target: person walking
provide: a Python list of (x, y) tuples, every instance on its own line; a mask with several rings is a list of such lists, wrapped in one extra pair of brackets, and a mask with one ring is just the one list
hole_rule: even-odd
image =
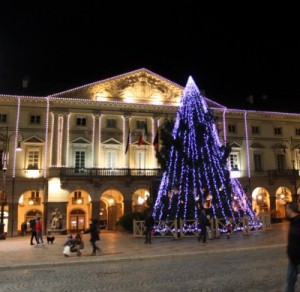
[(23, 222), (21, 225), (21, 235), (24, 236), (25, 236), (27, 229), (27, 222)]
[(289, 261), (287, 270), (285, 288), (285, 292), (292, 292), (296, 291), (295, 289), (297, 278), (300, 268), (300, 213), (298, 203), (294, 202), (286, 204), (286, 216), (290, 223), (289, 227), (288, 236), (287, 249), (287, 253)]
[(39, 242), (37, 238), (36, 227), (36, 218), (33, 219), (31, 219), (30, 222), (30, 228), (31, 234), (30, 245), (34, 245), (33, 240), (35, 238), (37, 245)]
[(91, 219), (90, 224), (90, 225), (89, 229), (86, 230), (82, 233), (90, 233), (90, 240), (92, 248), (92, 252), (91, 256), (95, 256), (96, 255), (96, 251), (100, 252), (100, 248), (96, 245), (96, 241), (100, 241), (98, 221), (95, 219)]
[(206, 215), (206, 214), (205, 210), (200, 207), (202, 206), (198, 206), (199, 214), (198, 218), (199, 222), (199, 227), (201, 230), (198, 237), (198, 241), (200, 242), (202, 238), (203, 243), (206, 243), (207, 235), (207, 226), (209, 226), (209, 221)]
[(152, 236), (152, 234), (154, 226), (154, 219), (150, 211), (149, 211), (146, 216), (145, 221), (145, 244), (147, 243), (152, 244), (151, 240)]
[(44, 245), (42, 234), (42, 223), (39, 217), (37, 217), (36, 220), (36, 235), (38, 243), (38, 244), (42, 243), (40, 244)]

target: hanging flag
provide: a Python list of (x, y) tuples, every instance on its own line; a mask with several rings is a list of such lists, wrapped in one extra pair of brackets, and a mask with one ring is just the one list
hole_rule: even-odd
[(139, 137), (138, 142), (138, 146), (145, 144), (146, 144), (146, 137), (148, 134), (147, 127), (147, 123), (145, 120), (144, 127), (144, 128), (142, 132)]
[(159, 134), (157, 129), (156, 135), (153, 141), (153, 144), (155, 151), (158, 151), (159, 147)]
[(127, 142), (125, 151), (125, 155), (127, 153), (129, 148), (130, 134), (130, 130), (129, 128), (128, 133)]

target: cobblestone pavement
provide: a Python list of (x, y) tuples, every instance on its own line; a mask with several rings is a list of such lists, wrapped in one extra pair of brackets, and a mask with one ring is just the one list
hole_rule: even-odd
[(134, 291), (156, 291), (160, 288), (169, 291), (283, 291), (283, 286), (287, 261), (285, 250), (286, 244), (287, 223), (272, 224), (272, 229), (264, 232), (256, 231), (247, 236), (240, 234), (234, 234), (229, 240), (224, 236), (218, 239), (209, 240), (206, 244), (200, 243), (194, 238), (185, 238), (181, 240), (175, 240), (168, 238), (154, 238), (152, 245), (144, 243), (144, 238), (135, 238), (131, 234), (102, 232), (99, 244), (101, 251), (98, 256), (90, 256), (91, 248), (88, 243), (88, 235), (84, 236), (85, 246), (82, 257), (77, 257), (75, 253), (69, 258), (65, 258), (62, 253), (62, 246), (66, 236), (57, 236), (53, 245), (37, 246), (30, 246), (28, 236), (24, 238), (8, 238), (0, 242), (0, 268), (1, 272), (0, 283), (0, 291), (70, 291)]
[[(20, 269), (1, 271), (0, 288), (1, 292), (14, 291), (29, 291), (33, 292), (60, 291), (110, 291), (114, 292), (157, 291), (171, 292), (180, 291), (222, 291), (226, 292), (245, 291), (262, 291), (283, 292), (283, 286), (287, 262), (283, 247), (255, 249), (250, 251), (244, 250), (217, 252), (209, 254), (200, 254), (159, 258), (135, 259), (128, 261), (120, 261), (85, 263), (68, 266), (53, 266), (34, 268), (29, 267)], [(204, 247), (209, 249), (209, 244)]]

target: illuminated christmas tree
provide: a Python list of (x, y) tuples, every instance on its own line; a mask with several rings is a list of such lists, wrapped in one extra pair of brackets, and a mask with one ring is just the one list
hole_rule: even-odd
[(238, 180), (230, 178), (230, 171), (227, 159), (230, 151), (227, 146), (221, 144), (215, 123), (215, 119), (204, 98), (191, 77), (189, 77), (176, 118), (172, 135), (172, 146), (170, 150), (169, 158), (166, 162), (166, 170), (163, 174), (153, 211), (153, 215), (156, 220), (165, 221), (177, 219), (190, 220), (198, 218), (198, 207), (206, 209), (206, 212), (214, 218), (222, 218), (227, 221), (229, 219), (240, 219), (245, 215), (249, 216), (250, 220), (254, 217), (254, 213), (241, 185)]

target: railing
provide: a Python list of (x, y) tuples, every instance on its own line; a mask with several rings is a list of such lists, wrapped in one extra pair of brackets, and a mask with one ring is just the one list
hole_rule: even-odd
[[(75, 168), (60, 168), (59, 171), (60, 177), (64, 177), (77, 176), (84, 177), (86, 176), (91, 177), (112, 176), (156, 176), (160, 174), (161, 170), (159, 169), (140, 169), (120, 168), (116, 168), (112, 169), (108, 168), (79, 168), (81, 169)], [(51, 169), (50, 173), (56, 170), (58, 169)]]
[[(172, 220), (170, 221), (155, 221), (154, 230), (153, 236), (158, 237), (172, 237), (177, 238), (190, 237), (194, 237), (198, 236), (200, 231), (197, 220), (186, 220), (184, 223), (183, 220)], [(233, 227), (233, 233), (241, 233), (244, 235), (249, 235), (251, 232), (260, 230), (261, 231), (265, 231), (271, 229), (271, 225), (270, 214), (269, 213), (265, 214), (262, 214), (254, 218), (251, 222), (247, 216), (236, 219), (231, 219)], [(214, 238), (218, 238), (222, 235), (225, 235), (227, 231), (225, 227), (226, 223), (225, 219), (221, 218), (216, 219), (212, 218), (210, 221), (208, 236), (210, 239)], [(139, 237), (144, 236), (145, 228), (144, 221), (133, 220), (133, 235)]]
[(271, 178), (288, 177), (299, 177), (299, 170), (287, 169), (283, 169), (281, 170), (269, 170), (268, 172), (268, 176)]

